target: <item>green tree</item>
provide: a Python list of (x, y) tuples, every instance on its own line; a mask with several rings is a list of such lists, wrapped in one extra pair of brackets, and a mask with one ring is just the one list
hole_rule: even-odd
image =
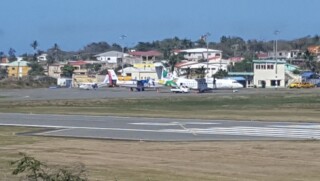
[(236, 62), (233, 67), (232, 65), (228, 68), (230, 68), (230, 71), (235, 72), (252, 72), (253, 70), (253, 64), (252, 60), (244, 59), (246, 60), (244, 60), (240, 62)]
[(100, 72), (100, 70), (102, 66), (101, 64), (86, 64), (86, 69), (89, 70), (90, 73), (97, 73), (99, 70)]
[(121, 51), (122, 51), (122, 48), (119, 44), (113, 43), (111, 47), (112, 50)]
[(307, 50), (304, 55), (305, 56), (306, 64), (307, 68), (313, 72), (316, 72), (317, 70), (317, 64), (315, 60), (314, 62), (315, 56)]
[(220, 69), (219, 71), (218, 69), (218, 72), (212, 76), (218, 79), (220, 79), (226, 77), (227, 77), (228, 73), (226, 70), (224, 70)]
[(0, 69), (0, 79), (6, 78), (8, 74), (7, 69)]
[(27, 180), (34, 181), (43, 180), (47, 178), (47, 176), (45, 173), (46, 165), (42, 163), (34, 158), (26, 155), (27, 154), (21, 153), (19, 154), (22, 155), (22, 158), (16, 161), (11, 162), (12, 165), (16, 165), (16, 167), (11, 174), (16, 175), (23, 173), (23, 172), (27, 172), (26, 176), (27, 178)]
[(64, 65), (64, 67), (62, 69), (62, 76), (67, 77), (72, 77), (72, 75), (75, 69), (72, 65), (66, 64), (68, 65)]
[(37, 41), (36, 40), (32, 42), (30, 46), (32, 47), (34, 52), (33, 53), (33, 61), (37, 61), (37, 49), (39, 45)]
[(23, 153), (19, 153), (22, 157), (21, 159), (11, 162), (11, 165), (16, 166), (12, 173), (14, 175), (18, 175), (24, 173), (25, 173), (27, 181), (87, 181), (87, 178), (85, 176), (85, 170), (83, 165), (80, 166), (80, 168), (76, 168), (75, 170), (71, 170), (63, 168), (58, 168), (58, 170), (50, 169), (47, 165), (40, 161)]
[(8, 58), (10, 63), (11, 62), (18, 60), (17, 59), (15, 53), (16, 53), (15, 49), (11, 48), (10, 48), (8, 52), (9, 58)]
[(58, 61), (60, 51), (61, 51), (57, 43), (55, 43), (53, 47), (53, 54), (55, 59), (53, 60)]
[(31, 68), (28, 73), (28, 75), (34, 76), (39, 75), (44, 75), (44, 68), (37, 62), (33, 62), (28, 64)]
[(168, 63), (170, 67), (170, 71), (173, 72), (174, 70), (175, 65), (183, 60), (183, 54), (176, 54), (178, 55), (173, 54), (169, 56), (169, 60)]
[(206, 69), (205, 70), (204, 66), (201, 67), (196, 69), (195, 72), (196, 73), (198, 78), (204, 78), (205, 77)]

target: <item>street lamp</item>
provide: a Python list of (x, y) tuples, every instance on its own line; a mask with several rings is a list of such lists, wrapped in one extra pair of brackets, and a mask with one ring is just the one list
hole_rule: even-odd
[[(122, 73), (122, 77), (124, 74), (124, 70), (122, 69), (124, 69), (123, 65), (124, 55), (124, 43), (123, 41), (122, 49), (122, 56), (121, 61)], [(127, 37), (126, 35), (122, 35), (119, 37), (123, 40)]]
[(207, 78), (209, 75), (209, 56), (208, 58), (209, 54), (209, 43), (207, 39), (208, 37), (208, 36), (212, 35), (208, 32), (206, 34), (202, 35), (202, 37), (201, 38), (205, 41), (207, 50)]
[(275, 86), (277, 89), (278, 83), (278, 77), (277, 76), (278, 72), (277, 68), (278, 70), (277, 66), (278, 62), (277, 55), (277, 36), (279, 32), (277, 29), (275, 32), (274, 30), (274, 33), (276, 37), (275, 38), (275, 52), (274, 50), (275, 54), (275, 57), (274, 55), (275, 59), (275, 75), (276, 73), (275, 78), (276, 78), (275, 82)]

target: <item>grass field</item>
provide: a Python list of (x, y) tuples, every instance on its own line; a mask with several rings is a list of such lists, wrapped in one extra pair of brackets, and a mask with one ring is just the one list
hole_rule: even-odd
[(183, 180), (187, 181), (202, 180), (206, 181), (219, 180), (225, 181), (234, 180), (266, 180), (264, 181), (275, 180), (281, 181), (288, 180), (320, 180), (320, 175), (319, 171), (320, 165), (320, 145), (318, 141), (259, 141), (235, 142), (231, 141), (225, 142), (180, 142), (174, 143), (162, 142), (136, 142), (58, 138), (22, 136), (15, 136), (15, 132), (29, 131), (33, 128), (0, 127), (0, 180), (5, 181), (19, 180), (18, 177), (14, 177), (10, 174), (11, 170), (8, 162), (17, 159), (19, 152), (25, 152), (50, 165), (56, 165), (69, 166), (81, 163), (86, 164), (88, 180), (99, 180), (103, 181), (110, 180), (128, 180), (132, 181), (151, 180), (158, 181), (163, 180), (178, 181)]
[(319, 122), (320, 96), (318, 92), (306, 94), (292, 93), (265, 94), (243, 95), (239, 94), (215, 96), (209, 95), (178, 97), (169, 97), (141, 99), (107, 99), (85, 100), (48, 100), (26, 101), (0, 101), (0, 112), (44, 113), (71, 114), (104, 115), (137, 116), (152, 117), (196, 118), (203, 119), (225, 119), (248, 120), (291, 121), (306, 121)]
[[(35, 128), (0, 127), (0, 180), (19, 180), (19, 178), (11, 176), (9, 162), (18, 158), (18, 152), (24, 152), (51, 165), (58, 165), (69, 166), (80, 162), (86, 165), (89, 180), (127, 180), (131, 181), (150, 180), (154, 181), (158, 180), (185, 181), (202, 180), (206, 181), (219, 180), (225, 181), (234, 180), (263, 180), (268, 181), (273, 180), (277, 181), (290, 180), (320, 180), (320, 146), (319, 141), (237, 141), (187, 142), (150, 142), (120, 141), (40, 137), (16, 135), (14, 133), (38, 130)], [(306, 121), (319, 122), (320, 98), (318, 92), (300, 95), (296, 93), (277, 94), (231, 95), (220, 96), (202, 95), (182, 97), (143, 99), (111, 99), (89, 100), (11, 101), (0, 100), (0, 112), (48, 113), (71, 114), (110, 115), (135, 116), (217, 119), (266, 120)]]

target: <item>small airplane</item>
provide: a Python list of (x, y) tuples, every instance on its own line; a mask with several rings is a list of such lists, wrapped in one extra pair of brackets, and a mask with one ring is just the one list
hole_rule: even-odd
[(161, 88), (165, 86), (157, 83), (152, 79), (147, 79), (149, 80), (141, 80), (123, 81), (116, 84), (120, 86), (121, 87), (131, 88), (130, 89), (132, 92), (134, 89), (138, 91), (144, 91), (145, 89), (156, 90), (158, 91), (160, 87)]
[(108, 71), (108, 75), (107, 73), (103, 82), (88, 82), (80, 83), (78, 86), (79, 89), (90, 90), (95, 90), (102, 87), (107, 86), (115, 86), (116, 78), (117, 78), (114, 72), (115, 71), (111, 69), (109, 70)]

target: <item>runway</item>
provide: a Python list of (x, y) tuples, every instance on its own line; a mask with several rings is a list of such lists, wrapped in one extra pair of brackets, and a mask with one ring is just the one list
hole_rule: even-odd
[(44, 128), (44, 130), (36, 133), (30, 133), (31, 135), (46, 136), (68, 137), (101, 139), (124, 140), (155, 141), (203, 141), (226, 140), (316, 140), (320, 139), (320, 124), (310, 123), (267, 122), (247, 121), (217, 120), (176, 119), (160, 118), (117, 117), (111, 116), (93, 116), (71, 115), (30, 114), (6, 113), (0, 113), (0, 126), (11, 126), (34, 127)]

